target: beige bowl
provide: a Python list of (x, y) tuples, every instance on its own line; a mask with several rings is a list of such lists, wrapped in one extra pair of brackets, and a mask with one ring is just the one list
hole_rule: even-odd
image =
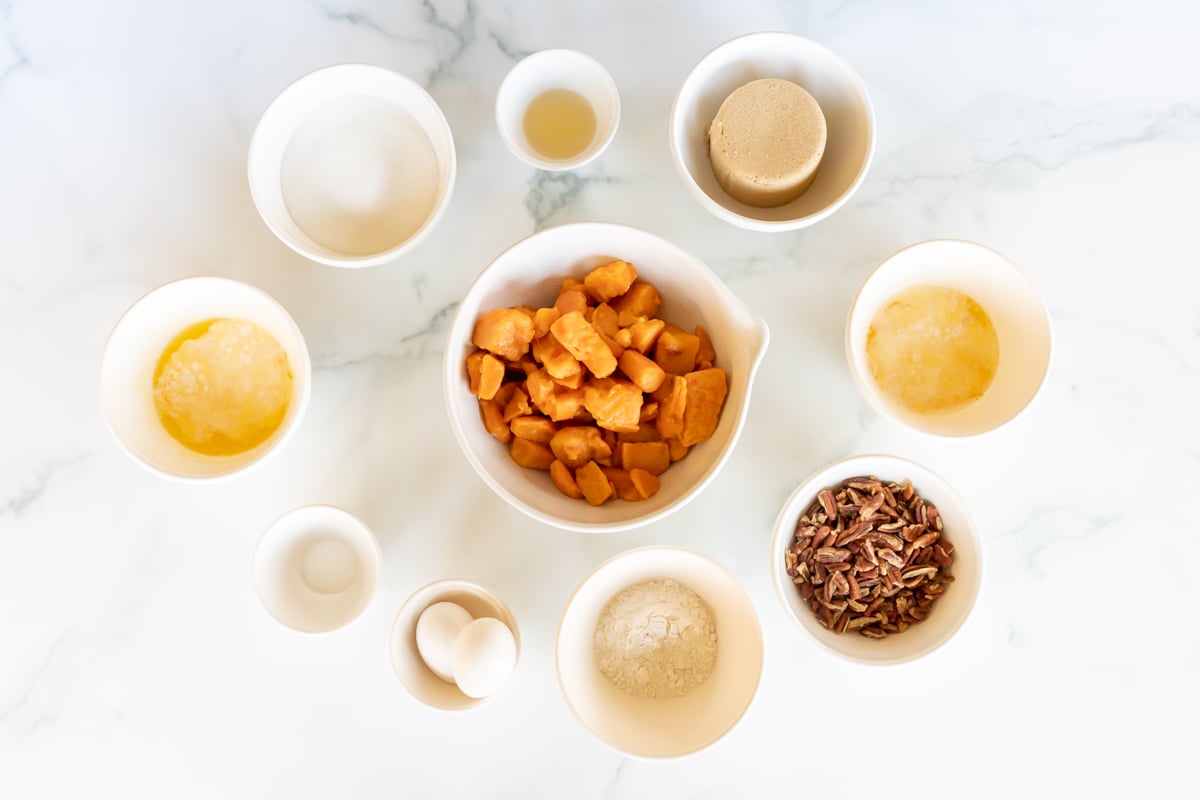
[[(950, 437), (978, 435), (1000, 427), (1018, 416), (1035, 399), (1050, 369), (1052, 336), (1049, 314), (1032, 283), (1011, 261), (984, 246), (961, 240), (932, 240), (907, 247), (882, 262), (863, 283), (852, 304), (847, 320), (845, 347), (851, 373), (867, 400), (881, 413), (909, 427), (925, 433)], [(920, 414), (907, 410), (884, 395), (874, 379), (866, 354), (866, 341), (871, 322), (878, 310), (899, 293), (918, 284), (950, 287), (971, 296), (986, 312), (994, 325), (1000, 348), (1000, 360), (994, 380), (982, 397), (962, 408), (946, 414)]]
[[(745, 714), (758, 688), (762, 665), (762, 636), (757, 613), (743, 589), (726, 569), (708, 557), (682, 548), (660, 546), (639, 548), (621, 553), (597, 567), (579, 586), (566, 604), (559, 624), (555, 654), (559, 684), (567, 704), (580, 722), (603, 742), (623, 753), (652, 760), (688, 755), (712, 745), (730, 731)], [(717, 664), (709, 680), (684, 697), (659, 700), (640, 699), (617, 688), (596, 667), (592, 639), (602, 610), (612, 597), (630, 585), (655, 578), (671, 578), (688, 586), (705, 600), (716, 618), (718, 642)]]
[[(581, 223), (549, 229), (518, 242), (484, 269), (462, 301), (448, 336), (443, 370), (444, 394), (452, 430), (473, 468), (500, 497), (535, 519), (563, 528), (584, 531), (617, 531), (643, 525), (665, 516), (694, 498), (715, 476), (734, 447), (746, 417), (754, 376), (767, 347), (768, 329), (704, 264), (675, 246), (642, 230), (613, 224)], [(552, 304), (566, 276), (581, 278), (592, 268), (617, 258), (633, 262), (641, 277), (659, 287), (663, 300), (659, 316), (689, 330), (699, 322), (710, 333), (718, 358), (729, 377), (729, 393), (714, 437), (697, 445), (662, 476), (661, 491), (643, 502), (612, 501), (599, 508), (565, 496), (555, 488), (546, 472), (521, 468), (510, 459), (507, 448), (489, 435), (481, 422), (478, 401), (469, 391), (464, 358), (475, 349), (470, 338), (479, 315), (495, 307)]]
[[(788, 614), (826, 651), (844, 659), (866, 665), (898, 665), (926, 656), (946, 644), (959, 630), (972, 612), (982, 584), (983, 574), (982, 538), (960, 497), (946, 482), (927, 468), (906, 459), (888, 455), (860, 455), (834, 462), (823, 467), (804, 481), (787, 500), (777, 519), (771, 549), (771, 573), (777, 594)], [(837, 634), (821, 626), (787, 573), (785, 554), (792, 541), (796, 523), (820, 491), (850, 478), (863, 475), (873, 475), (884, 481), (903, 482), (907, 477), (920, 496), (937, 507), (944, 521), (944, 534), (955, 547), (952, 571), (955, 580), (937, 601), (927, 619), (899, 634), (880, 639), (871, 639), (855, 633)]]

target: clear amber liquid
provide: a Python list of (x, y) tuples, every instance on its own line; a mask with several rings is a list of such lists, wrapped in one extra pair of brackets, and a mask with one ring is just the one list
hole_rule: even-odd
[(525, 136), (531, 147), (543, 157), (552, 160), (566, 160), (579, 156), (591, 143), (596, 131), (596, 116), (593, 109), (584, 97), (571, 90), (557, 88), (546, 91), (533, 100), (526, 110), (523, 124)]
[[(285, 353), (271, 336), (254, 325), (251, 339), (202, 341), (218, 323), (250, 324), (237, 320), (209, 319), (184, 328), (165, 348), (156, 366), (153, 378), (156, 411), (165, 431), (187, 448), (204, 455), (225, 456), (243, 453), (266, 441), (281, 425), (291, 397), (292, 375)], [(222, 326), (215, 336), (226, 328)]]
[(917, 286), (896, 295), (876, 313), (869, 328), (866, 347), (870, 368), (881, 391), (892, 400), (912, 412), (920, 414), (946, 413), (959, 409), (983, 396), (994, 378), (999, 360), (999, 342), (992, 322), (981, 306), (966, 294), (945, 287)]

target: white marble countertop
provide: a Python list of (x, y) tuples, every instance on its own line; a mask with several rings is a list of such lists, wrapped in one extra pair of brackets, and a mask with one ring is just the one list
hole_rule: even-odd
[[(1200, 709), (1200, 633), (1189, 557), (1197, 527), (1190, 505), (1200, 481), (1200, 293), (1196, 182), (1200, 172), (1200, 12), (1182, 3), (838, 3), (560, 3), (346, 0), (80, 3), (0, 0), (0, 570), (0, 797), (574, 797), (926, 796), (948, 789), (971, 796), (1186, 795)], [(454, 443), (442, 408), (439, 353), (456, 300), (491, 257), (532, 230), (580, 219), (637, 224), (702, 257), (771, 326), (772, 338), (740, 445), (709, 490), (667, 521), (633, 533), (586, 537), (535, 524), (488, 492)], [(959, 488), (985, 532), (988, 577), (975, 614), (952, 644), (918, 664), (885, 672), (848, 665), (819, 652), (779, 607), (768, 578), (768, 542), (775, 513), (798, 480), (833, 458), (876, 450), (920, 460)], [(630, 760), (601, 745), (569, 714), (555, 683), (551, 649), (559, 610), (577, 581), (608, 555), (645, 543), (687, 544), (731, 567), (761, 614), (767, 657), (757, 702), (730, 736), (699, 756), (666, 764)], [(97, 402), (97, 363), (106, 335), (125, 307), (151, 287), (194, 273), (231, 276), (268, 290), (292, 312), (315, 359), (312, 407), (285, 454), (238, 481), (201, 487), (164, 482), (128, 460), (105, 432)], [(320, 66), (352, 60), (387, 66), (422, 81), (447, 113), (459, 150), (456, 196), (437, 230), (412, 254), (382, 268), (345, 272), (303, 261), (270, 235), (252, 207), (244, 172), (247, 142), (262, 108), (289, 81)], [(878, 417), (854, 389), (840, 337), (851, 294), (874, 264), (906, 244), (936, 236), (973, 239), (1004, 252), (1029, 274), (1051, 308), (1057, 345), (1052, 373), (1035, 407), (1001, 433), (970, 441), (934, 441)], [(709, 49), (740, 32), (790, 30), (822, 41), (861, 71), (875, 101), (879, 143), (868, 180), (847, 207), (810, 230), (775, 235), (745, 233), (713, 219), (692, 200), (671, 168), (665, 133), (670, 100), (686, 72)], [(524, 646), (517, 674), (500, 698), (469, 714), (436, 713), (408, 697), (387, 661), (385, 638), (398, 605), (421, 584), (449, 576), (481, 580), (507, 599), (520, 623)], [(343, 505), (371, 524), (383, 543), (383, 584), (365, 616), (337, 634), (309, 638), (281, 628), (259, 606), (250, 582), (250, 550), (263, 527), (286, 510), (312, 501)], [(523, 54), (548, 47), (580, 48), (608, 66), (623, 93), (623, 123), (610, 150), (578, 174), (537, 174), (508, 154), (493, 127), (492, 100), (505, 71)]]

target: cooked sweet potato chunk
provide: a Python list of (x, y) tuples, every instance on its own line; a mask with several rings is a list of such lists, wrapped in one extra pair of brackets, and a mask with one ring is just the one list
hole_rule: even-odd
[(612, 452), (607, 443), (602, 438), (598, 429), (590, 426), (564, 427), (557, 432), (550, 442), (550, 447), (557, 459), (573, 469), (580, 467), (593, 459), (610, 457)]
[(677, 438), (681, 435), (683, 428), (683, 417), (688, 389), (688, 385), (685, 379), (679, 376), (670, 376), (660, 389), (657, 395), (659, 399), (659, 410), (656, 426), (664, 439)]
[(592, 325), (600, 332), (610, 338), (615, 337), (620, 327), (618, 323), (617, 313), (606, 303), (602, 303), (595, 307), (591, 321)]
[(480, 317), (473, 330), (472, 341), (476, 346), (509, 361), (518, 361), (529, 349), (529, 345), (533, 338), (533, 322), (530, 317), (518, 310), (509, 308), (498, 308), (487, 312)]
[(688, 373), (685, 377), (687, 387), (682, 429), (679, 439), (682, 445), (690, 446), (706, 440), (712, 436), (718, 424), (720, 412), (727, 394), (727, 383), (724, 371), (718, 368), (713, 368)]
[(556, 308), (552, 307), (541, 308), (536, 311), (533, 319), (535, 339), (545, 336), (549, 330), (550, 326), (561, 314)]
[(583, 499), (583, 494), (574, 477), (572, 470), (560, 461), (556, 460), (549, 467), (550, 476), (555, 486), (564, 494), (573, 499)]
[(500, 405), (494, 400), (480, 400), (479, 404), (482, 418), (486, 429), (493, 437), (503, 443), (507, 443), (513, 438), (510, 430), (503, 420), (503, 411)]
[(563, 387), (567, 389), (578, 389), (582, 387), (586, 379), (586, 370), (581, 369), (578, 373), (569, 378), (552, 378), (555, 384)]
[(581, 313), (575, 311), (565, 314), (552, 324), (551, 332), (570, 354), (585, 365), (596, 377), (603, 378), (609, 376), (616, 369), (617, 361), (611, 350), (598, 333), (586, 320)]
[(548, 470), (554, 461), (554, 455), (547, 445), (518, 437), (514, 437), (510, 444), (509, 452), (512, 460), (522, 467), (543, 470)]
[(666, 327), (664, 322), (660, 319), (651, 319), (638, 322), (629, 327), (631, 344), (633, 348), (644, 354), (649, 353)]
[(654, 474), (638, 468), (630, 469), (628, 474), (635, 489), (640, 499), (646, 499), (655, 494), (660, 489), (660, 479)]
[(639, 415), (639, 423), (644, 425), (657, 419), (659, 410), (659, 405), (658, 401), (652, 401), (648, 402), (644, 402), (643, 406)]
[(595, 268), (584, 278), (584, 283), (587, 293), (598, 302), (606, 302), (627, 292), (633, 284), (637, 277), (637, 272), (633, 265), (628, 262), (618, 260)]
[(638, 280), (624, 293), (619, 297), (613, 300), (612, 306), (618, 313), (619, 318), (623, 313), (633, 317), (654, 318), (658, 312), (661, 301), (659, 293), (653, 285)]
[(483, 356), (480, 365), (478, 392), (480, 399), (489, 400), (495, 398), (497, 392), (501, 387), (506, 371), (504, 363), (489, 353)]
[(535, 407), (543, 413), (548, 414), (557, 385), (543, 368), (528, 375), (525, 382), (526, 392)]
[(699, 341), (699, 346), (696, 357), (698, 365), (706, 361), (710, 367), (716, 360), (716, 354), (711, 340), (704, 328), (699, 325), (695, 325), (695, 334)]
[(630, 382), (608, 379), (606, 380), (593, 380), (584, 387), (584, 405), (594, 418), (600, 427), (617, 432), (631, 432), (638, 429), (638, 420), (643, 399), (642, 392)]
[(665, 441), (654, 441), (652, 442), (625, 442), (620, 445), (621, 459), (621, 466), (627, 470), (643, 469), (652, 474), (658, 475), (666, 471), (670, 464), (669, 447)]
[(483, 358), (487, 353), (481, 350), (477, 350), (466, 357), (465, 364), (468, 375), (469, 389), (472, 394), (478, 396)]
[(666, 440), (669, 448), (670, 456), (672, 462), (679, 461), (687, 455), (689, 448), (681, 443), (675, 438)]
[(694, 370), (700, 342), (698, 337), (668, 326), (659, 337), (654, 349), (654, 360), (665, 372), (675, 375), (683, 375)]
[(506, 423), (510, 423), (515, 418), (531, 414), (533, 410), (529, 402), (527, 395), (518, 387), (514, 384), (508, 384), (513, 387), (512, 395), (504, 409), (503, 418)]
[(637, 431), (629, 432), (624, 432), (617, 434), (617, 440), (622, 443), (627, 442), (654, 442), (663, 440), (661, 435), (653, 424), (641, 422)]
[(548, 403), (548, 416), (554, 421), (562, 421), (574, 419), (584, 405), (585, 395), (585, 388), (575, 389), (557, 388)]
[(643, 499), (636, 489), (629, 473), (623, 469), (614, 467), (605, 467), (601, 470), (609, 480), (618, 496), (627, 501), (639, 501)]
[(551, 377), (563, 380), (567, 380), (582, 375), (582, 366), (575, 356), (551, 333), (540, 338), (535, 339), (532, 344), (532, 354), (534, 359), (539, 362)]
[(643, 392), (652, 393), (660, 387), (665, 379), (666, 373), (660, 366), (650, 359), (633, 349), (623, 351), (618, 360), (618, 364), (622, 372)]
[(509, 422), (509, 429), (514, 436), (545, 444), (549, 443), (557, 430), (555, 423), (544, 416), (533, 414), (514, 418)]
[(578, 486), (588, 503), (594, 506), (601, 505), (613, 496), (613, 487), (599, 465), (591, 461), (575, 471), (575, 478)]
[(553, 308), (562, 316), (572, 312), (581, 313), (588, 309), (588, 300), (586, 292), (581, 284), (570, 286), (564, 284), (564, 288), (556, 300)]

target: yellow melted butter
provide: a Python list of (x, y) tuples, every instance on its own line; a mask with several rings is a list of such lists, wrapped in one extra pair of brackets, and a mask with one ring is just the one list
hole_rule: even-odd
[(293, 376), (285, 351), (269, 333), (245, 319), (208, 319), (185, 328), (167, 345), (156, 366), (153, 379), (155, 405), (162, 425), (173, 438), (195, 452), (213, 457), (242, 454), (267, 440), (282, 425), (292, 394)]
[(868, 331), (866, 349), (870, 368), (881, 391), (892, 400), (912, 412), (920, 414), (941, 414), (959, 409), (983, 396), (994, 378), (999, 362), (999, 342), (992, 322), (981, 306), (971, 296), (947, 287), (916, 286), (897, 294), (875, 314)]

